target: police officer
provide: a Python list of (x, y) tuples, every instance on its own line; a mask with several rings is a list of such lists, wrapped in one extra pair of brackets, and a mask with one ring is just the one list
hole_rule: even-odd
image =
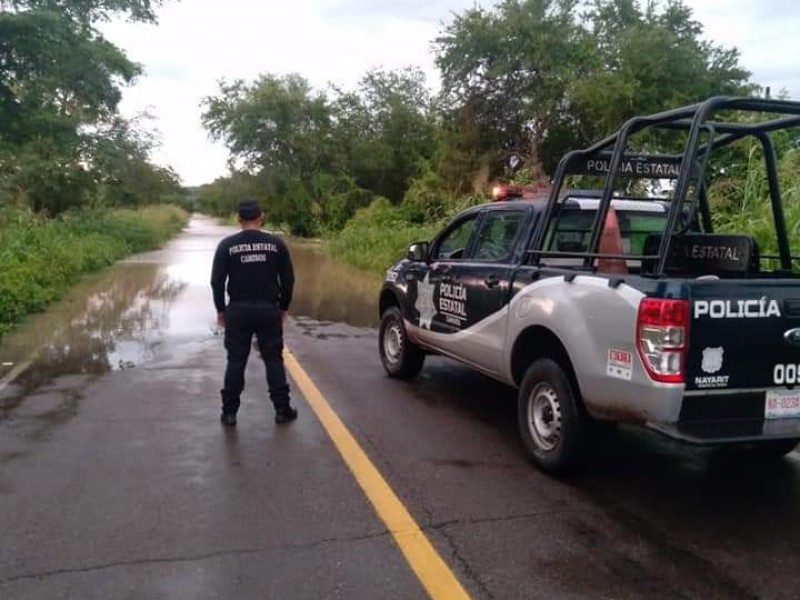
[[(261, 208), (255, 200), (247, 199), (238, 204), (238, 214), (241, 231), (222, 240), (217, 248), (213, 263), (211, 282), (218, 323), (225, 331), (225, 346), (227, 350), (227, 366), (222, 391), (222, 408), (221, 421), (225, 425), (234, 427), (244, 385), (244, 375), (254, 333), (265, 365), (270, 396), (276, 412), (275, 423), (292, 422), (297, 416), (297, 411), (290, 406), (289, 388), (282, 358), (283, 342), (282, 324), (291, 301), (294, 283), (293, 267), (287, 246), (280, 238), (260, 230), (265, 220)], [(230, 303), (225, 307), (225, 280)]]

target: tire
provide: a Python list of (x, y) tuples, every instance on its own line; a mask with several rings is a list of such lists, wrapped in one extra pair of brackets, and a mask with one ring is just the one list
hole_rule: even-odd
[(385, 310), (382, 316), (379, 333), (379, 349), (381, 361), (390, 377), (406, 380), (412, 379), (419, 373), (423, 366), (425, 357), (425, 353), (408, 338), (399, 307), (391, 306)]
[(573, 470), (580, 465), (591, 433), (591, 424), (569, 379), (561, 366), (551, 359), (539, 359), (530, 365), (524, 375), (518, 397), (518, 423), (520, 435), (528, 456), (541, 470), (553, 474), (563, 474)]

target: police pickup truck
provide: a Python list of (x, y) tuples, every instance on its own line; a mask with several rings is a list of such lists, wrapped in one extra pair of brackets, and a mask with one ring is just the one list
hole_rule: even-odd
[[(734, 444), (759, 456), (779, 457), (791, 451), (800, 440), (800, 281), (787, 232), (772, 134), (800, 126), (800, 102), (719, 97), (694, 105), (628, 121), (616, 135), (562, 157), (547, 197), (498, 201), (470, 208), (455, 217), (432, 241), (411, 243), (406, 258), (389, 269), (379, 299), (381, 319), (378, 351), (390, 377), (414, 378), (428, 353), (446, 355), (518, 389), (518, 429), (530, 458), (543, 470), (559, 473), (578, 464), (603, 422), (641, 423), (669, 436), (696, 444)], [(773, 238), (764, 249), (748, 232), (715, 232), (708, 192), (737, 144), (757, 144), (764, 156), (763, 172), (774, 222)], [(682, 153), (639, 154), (628, 148), (645, 133), (648, 141), (678, 137)], [(574, 177), (599, 182), (595, 192), (570, 190)], [(747, 118), (734, 121), (722, 117), (747, 113)]]

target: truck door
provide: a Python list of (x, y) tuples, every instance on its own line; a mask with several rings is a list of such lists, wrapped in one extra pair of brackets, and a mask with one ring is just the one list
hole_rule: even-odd
[[(415, 270), (413, 275), (416, 280), (416, 294), (414, 299), (412, 323), (418, 326), (416, 335), (423, 343), (435, 348), (441, 348), (444, 340), (461, 330), (462, 316), (457, 305), (452, 303), (453, 296), (458, 288), (462, 265), (466, 262), (480, 215), (479, 211), (465, 215), (450, 225), (432, 244), (428, 265)], [(443, 304), (452, 309), (443, 313), (439, 310)], [(441, 303), (443, 287), (445, 291), (447, 302)]]
[(508, 300), (511, 275), (518, 260), (516, 242), (524, 228), (529, 212), (525, 208), (507, 209), (494, 208), (486, 211), (478, 222), (469, 226), (475, 230), (471, 235), (473, 239), (457, 260), (443, 260), (442, 251), (450, 247), (448, 240), (465, 236), (454, 231), (445, 236), (436, 256), (437, 248), (433, 247), (435, 262), (431, 264), (430, 283), (435, 282), (435, 310), (434, 325), (429, 331), (420, 333), (430, 344), (446, 354), (469, 363), (487, 372), (496, 373), (499, 368), (507, 320), (501, 310)]
[(455, 317), (459, 318), (459, 333), (453, 337), (447, 350), (455, 356), (491, 372), (498, 372), (505, 341), (507, 319), (503, 310), (509, 299), (512, 274), (517, 263), (517, 240), (521, 236), (530, 211), (522, 209), (494, 209), (486, 212), (478, 226), (478, 232), (467, 260), (457, 266), (457, 284), (453, 286), (441, 286), (439, 293), (439, 309), (445, 318)]
[(509, 300), (509, 292), (510, 280), (518, 258), (515, 252), (517, 241), (522, 232), (528, 216), (527, 210), (495, 210), (487, 213), (483, 219), (468, 263), (462, 266), (461, 282), (467, 288), (469, 317), (466, 324), (469, 327), (499, 312)]

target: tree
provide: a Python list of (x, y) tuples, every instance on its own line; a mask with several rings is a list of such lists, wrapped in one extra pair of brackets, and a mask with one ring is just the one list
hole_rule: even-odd
[[(293, 233), (307, 235), (323, 229), (337, 229), (360, 208), (367, 205), (375, 195), (384, 195), (399, 204), (412, 178), (419, 173), (421, 164), (432, 156), (435, 149), (435, 127), (430, 92), (419, 68), (400, 71), (373, 70), (367, 73), (354, 91), (332, 90), (333, 100), (326, 93), (313, 91), (308, 81), (297, 75), (279, 76), (263, 75), (253, 82), (221, 82), (219, 95), (204, 99), (203, 121), (212, 138), (225, 141), (231, 153), (231, 164), (250, 174), (259, 192), (268, 199), (270, 218), (289, 225)], [(221, 181), (215, 190), (227, 184), (233, 190), (235, 178)]]
[(131, 120), (116, 117), (106, 126), (94, 133), (90, 140), (91, 171), (99, 188), (99, 199), (104, 205), (126, 206), (150, 204), (169, 198), (173, 199), (181, 195), (178, 176), (171, 169), (152, 165), (149, 161), (150, 152), (158, 145), (158, 138), (143, 124), (152, 117), (145, 114)]
[(102, 137), (119, 122), (117, 110), (121, 97), (121, 87), (132, 83), (142, 69), (127, 57), (124, 52), (103, 38), (93, 25), (113, 14), (127, 14), (132, 20), (154, 22), (154, 10), (162, 0), (0, 0), (0, 149), (0, 176), (3, 188), (10, 190), (13, 197), (24, 200), (35, 210), (56, 213), (87, 201), (95, 193), (95, 185), (104, 175), (92, 171), (92, 166), (100, 164), (105, 160), (94, 152), (108, 149), (111, 138)]
[(203, 122), (212, 138), (225, 141), (231, 153), (231, 164), (239, 163), (245, 172), (252, 175), (262, 194), (269, 199), (270, 218), (290, 224), (293, 234), (308, 235), (316, 232), (314, 199), (312, 181), (319, 172), (329, 169), (331, 163), (330, 140), (330, 107), (325, 94), (313, 92), (308, 81), (298, 75), (277, 76), (266, 74), (250, 84), (240, 80), (230, 83), (220, 82), (220, 95), (204, 99)]
[(458, 16), (436, 41), (438, 65), (442, 74), (444, 107), (454, 113), (465, 112), (470, 115), (479, 131), (480, 146), (474, 149), (478, 155), (488, 155), (491, 172), (501, 174), (510, 155), (523, 156), (530, 167), (539, 170), (553, 158), (542, 154), (545, 143), (554, 130), (570, 124), (569, 104), (566, 100), (569, 83), (587, 70), (592, 49), (591, 39), (576, 17), (577, 0), (504, 0), (492, 11), (476, 8)]
[(337, 97), (332, 106), (332, 146), (336, 152), (336, 168), (351, 174), (357, 186), (397, 203), (401, 201), (412, 178), (419, 174), (421, 165), (431, 157), (435, 150), (436, 127), (431, 94), (423, 72), (415, 67), (396, 71), (370, 70), (361, 80), (356, 91), (346, 92), (336, 89)]
[[(670, 1), (660, 10), (651, 1), (644, 6), (637, 0), (594, 0), (583, 14), (576, 0), (504, 0), (492, 11), (476, 8), (459, 15), (437, 40), (437, 62), (442, 72), (444, 102), (452, 123), (459, 123), (459, 114), (469, 114), (474, 124), (464, 135), (482, 142), (472, 152), (487, 159), (492, 176), (503, 175), (509, 155), (522, 156), (523, 164), (538, 174), (550, 173), (565, 150), (580, 147), (615, 130), (630, 116), (660, 110), (720, 93), (746, 93), (753, 89), (748, 83), (749, 74), (738, 64), (738, 52), (702, 41), (702, 26), (691, 18), (691, 10), (678, 1)], [(451, 136), (450, 145), (456, 151), (465, 146)]]
[(156, 23), (155, 9), (163, 4), (163, 0), (0, 0), (0, 10), (15, 13), (23, 11), (45, 11), (58, 14), (68, 20), (86, 26), (109, 19), (113, 14), (127, 14), (132, 21)]
[(595, 0), (586, 16), (588, 26), (597, 48), (591, 73), (573, 81), (570, 90), (584, 135), (591, 138), (606, 135), (632, 116), (697, 102), (713, 95), (737, 95), (752, 93), (757, 88), (749, 83), (749, 73), (739, 65), (739, 55), (737, 49), (725, 49), (703, 40), (703, 26), (692, 18), (692, 10), (676, 0), (668, 2), (660, 13), (652, 2), (643, 9), (635, 0)]
[[(255, 178), (251, 175), (243, 173), (235, 173), (230, 176), (217, 178), (214, 182), (200, 186), (197, 192), (196, 203), (200, 211), (217, 216), (226, 217), (236, 212), (238, 203), (242, 198), (251, 196), (262, 202), (266, 199), (259, 194)], [(267, 216), (272, 221), (272, 214)]]
[(308, 177), (327, 164), (326, 140), (329, 134), (330, 112), (325, 94), (314, 94), (308, 81), (296, 74), (285, 76), (263, 75), (250, 85), (239, 79), (232, 83), (220, 82), (220, 96), (205, 98), (204, 103), (203, 123), (214, 139), (225, 141), (234, 159), (240, 159), (248, 170), (269, 169), (285, 169), (302, 177)]

